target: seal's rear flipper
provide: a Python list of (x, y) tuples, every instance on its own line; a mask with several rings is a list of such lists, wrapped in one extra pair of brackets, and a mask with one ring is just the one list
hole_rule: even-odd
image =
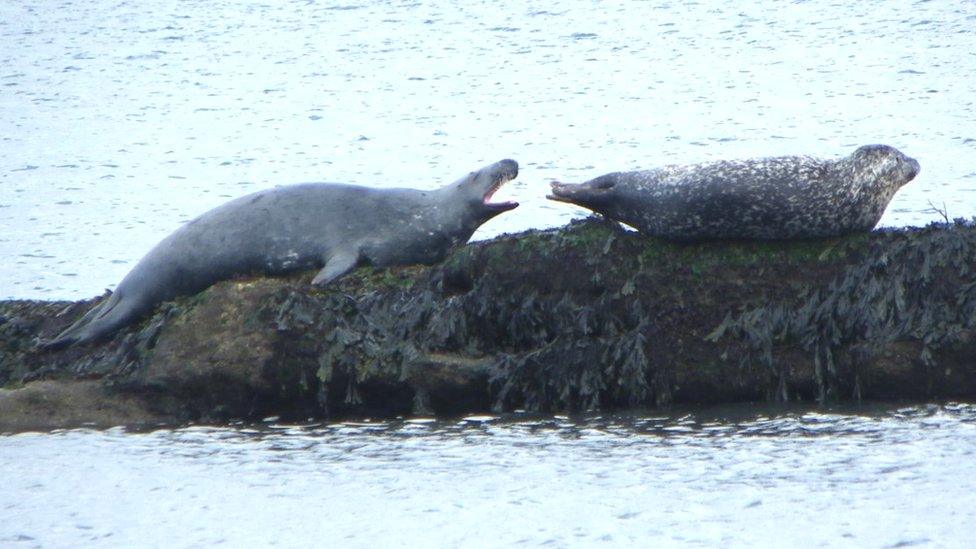
[(359, 261), (359, 253), (348, 249), (343, 250), (337, 250), (326, 260), (325, 265), (313, 279), (312, 284), (318, 286), (324, 286), (355, 268)]
[(52, 340), (42, 340), (37, 343), (37, 347), (42, 350), (59, 350), (78, 343), (83, 343), (99, 339), (115, 330), (118, 326), (127, 322), (136, 313), (131, 303), (123, 303), (119, 293), (115, 292), (102, 302), (98, 304)]
[(69, 346), (76, 342), (78, 338), (60, 336), (53, 339), (45, 340), (37, 340), (36, 344), (36, 348), (42, 351), (53, 351), (60, 350)]
[(53, 339), (38, 341), (37, 346), (40, 350), (51, 351), (63, 349), (80, 341), (81, 337), (80, 333), (83, 327), (87, 326), (91, 318), (93, 318), (100, 306), (97, 306), (91, 310)]

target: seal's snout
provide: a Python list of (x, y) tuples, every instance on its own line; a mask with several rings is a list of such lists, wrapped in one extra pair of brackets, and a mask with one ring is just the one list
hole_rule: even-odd
[(911, 181), (917, 176), (920, 171), (920, 165), (918, 161), (913, 158), (907, 158), (906, 167), (906, 181)]
[(573, 194), (573, 189), (579, 186), (575, 185), (566, 184), (556, 181), (550, 181), (551, 193), (546, 196), (547, 199), (565, 202), (572, 202), (571, 198)]
[(551, 192), (546, 198), (553, 200), (577, 204), (590, 204), (610, 199), (613, 195), (613, 190), (616, 184), (612, 177), (603, 176), (580, 184), (567, 184), (556, 181), (550, 182)]

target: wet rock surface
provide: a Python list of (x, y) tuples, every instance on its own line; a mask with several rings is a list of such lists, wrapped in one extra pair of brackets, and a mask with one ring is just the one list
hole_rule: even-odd
[(35, 339), (54, 335), (89, 309), (93, 302), (4, 301), (0, 310), (0, 429), (246, 419), (276, 415), (292, 419), (524, 410), (545, 412), (607, 410), (685, 403), (781, 400), (823, 401), (972, 398), (976, 392), (976, 228), (969, 221), (800, 242), (714, 242), (678, 244), (651, 239), (593, 218), (555, 230), (533, 231), (468, 245), (437, 266), (358, 270), (324, 291), (310, 286), (311, 272), (280, 278), (248, 278), (222, 282), (197, 295), (162, 305), (153, 315), (103, 343), (44, 353), (34, 348)]

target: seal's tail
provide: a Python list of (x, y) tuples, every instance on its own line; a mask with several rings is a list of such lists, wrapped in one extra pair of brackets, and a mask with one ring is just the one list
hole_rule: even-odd
[(53, 339), (37, 343), (39, 348), (45, 350), (56, 350), (65, 348), (72, 345), (96, 340), (109, 334), (126, 321), (126, 316), (123, 311), (124, 307), (117, 307), (121, 301), (119, 293), (115, 292), (106, 300), (94, 307), (78, 320)]

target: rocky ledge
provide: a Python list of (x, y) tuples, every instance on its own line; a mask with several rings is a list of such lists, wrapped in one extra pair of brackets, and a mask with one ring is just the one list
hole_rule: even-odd
[(965, 221), (816, 241), (667, 243), (592, 218), (557, 229), (509, 235), (463, 247), (441, 265), (381, 270), (362, 268), (324, 291), (309, 286), (313, 272), (282, 278), (245, 278), (222, 282), (197, 295), (163, 305), (152, 316), (101, 344), (43, 353), (34, 347), (36, 338), (54, 336), (92, 306), (92, 302), (3, 301), (0, 310), (0, 431), (91, 425), (209, 422), (277, 416), (287, 419), (463, 414), (473, 412), (614, 410), (688, 403), (783, 400), (820, 401), (931, 399), (974, 399), (976, 388), (976, 225)]

